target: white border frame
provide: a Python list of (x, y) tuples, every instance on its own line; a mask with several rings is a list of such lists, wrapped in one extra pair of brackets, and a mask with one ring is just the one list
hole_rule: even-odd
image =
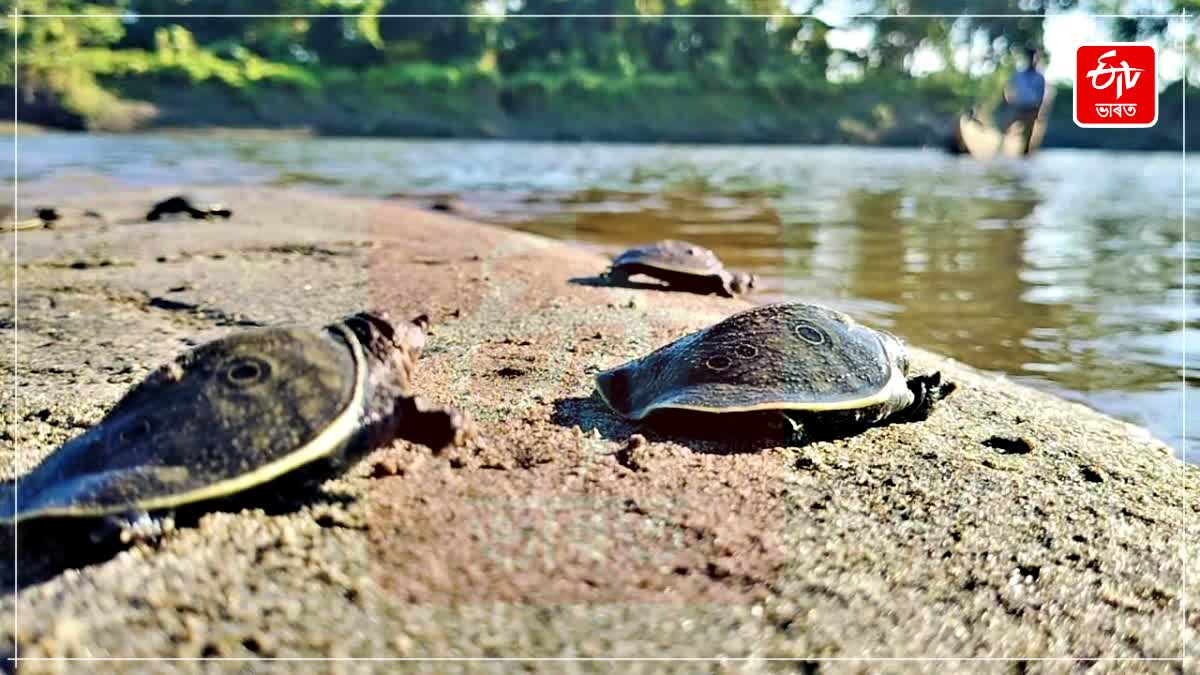
[[(1188, 656), (1187, 591), (1188, 585), (1187, 530), (1180, 532), (1181, 591), (1180, 596), (1180, 654), (1176, 657), (1125, 657), (1079, 656), (1029, 657), (1019, 656), (931, 657), (842, 656), (834, 657), (429, 657), (27, 657), (19, 656), (19, 590), (17, 526), (14, 522), (13, 541), (13, 643), (11, 656), (4, 659), (19, 667), (20, 662), (160, 662), (183, 661), (261, 662), (343, 661), (382, 662), (700, 662), (713, 663), (740, 662), (894, 662), (1061, 662), (1068, 663), (1131, 662), (1161, 662), (1185, 664), (1196, 659)], [(1186, 106), (1188, 63), (1189, 14), (1186, 9), (1173, 14), (1086, 14), (1091, 18), (1159, 18), (1183, 21), (1184, 29), (1180, 40), (1183, 48), (1181, 106), (1181, 241), (1187, 241)], [(1183, 447), (1181, 453), (1180, 471), (1188, 471), (1187, 414), (1187, 257), (1181, 253), (1181, 365), (1180, 374)], [(19, 396), (18, 375), (19, 337), (18, 231), (13, 229), (13, 398), (10, 422), (15, 429)], [(13, 89), (13, 210), (15, 215), (19, 202), (19, 32), (13, 27), (14, 84)], [(520, 16), (526, 18), (737, 18), (770, 18), (774, 14), (674, 14), (670, 15), (616, 14), (533, 14)], [(1058, 14), (886, 14), (848, 14), (847, 18), (899, 19), (906, 18), (966, 18), (1052, 17)], [(147, 18), (345, 18), (359, 15), (269, 14), (141, 14)], [(13, 11), (7, 16), (13, 21), (40, 18), (124, 18), (127, 14), (20, 14), (21, 0), (14, 0)], [(491, 17), (487, 14), (378, 14), (379, 18)], [(19, 479), (23, 464), (15, 433), (13, 437), (14, 469)], [(821, 18), (811, 14), (790, 14), (797, 17)], [(18, 502), (14, 480), (14, 513)], [(1155, 123), (1158, 116), (1157, 87)], [(1158, 55), (1155, 47), (1155, 66), (1157, 70)], [(1186, 505), (1180, 504), (1187, 519)]]

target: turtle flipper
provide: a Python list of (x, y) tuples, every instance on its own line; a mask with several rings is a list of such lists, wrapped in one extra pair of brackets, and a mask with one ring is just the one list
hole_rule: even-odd
[(103, 540), (109, 532), (116, 532), (120, 542), (126, 544), (137, 542), (156, 542), (171, 532), (175, 530), (175, 521), (171, 515), (151, 516), (148, 512), (138, 511), (119, 516), (107, 516), (104, 520), (107, 527), (107, 532), (102, 528), (93, 533), (93, 540), (98, 542)]
[(781, 419), (780, 429), (786, 443), (790, 446), (801, 446), (808, 442), (809, 439), (806, 433), (804, 424), (796, 415), (790, 415), (786, 412), (781, 412), (779, 416)]
[(410, 397), (397, 400), (395, 417), (396, 437), (424, 445), (436, 451), (452, 446), (462, 445), (468, 437), (473, 435), (470, 420), (460, 411), (452, 407), (430, 406), (420, 397)]
[(620, 268), (610, 267), (600, 274), (600, 279), (607, 284), (613, 286), (622, 286), (628, 283), (631, 276), (628, 271)]
[(921, 420), (927, 417), (933, 405), (956, 390), (957, 386), (954, 382), (942, 382), (940, 370), (930, 374), (917, 376), (908, 379), (907, 384), (914, 397), (913, 403), (900, 413), (900, 418), (908, 420)]

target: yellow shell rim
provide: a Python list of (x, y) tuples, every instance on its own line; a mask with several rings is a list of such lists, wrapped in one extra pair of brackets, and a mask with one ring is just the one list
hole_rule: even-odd
[[(747, 406), (734, 406), (715, 408), (696, 405), (683, 405), (663, 404), (641, 409), (628, 419), (642, 420), (652, 413), (661, 410), (680, 410), (720, 414), (728, 414), (777, 410), (784, 411), (822, 412), (860, 409), (887, 402), (890, 397), (890, 386), (885, 386), (869, 397), (833, 402), (819, 402), (803, 403), (791, 401), (773, 401)], [(613, 411), (617, 410), (598, 385), (595, 387), (601, 398)]]

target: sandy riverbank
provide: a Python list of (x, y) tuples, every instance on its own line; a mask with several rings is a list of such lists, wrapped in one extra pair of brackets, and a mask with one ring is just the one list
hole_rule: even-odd
[[(403, 443), (379, 450), (343, 478), (325, 484), (326, 499), (288, 509), (212, 513), (160, 543), (94, 559), (51, 560), (45, 541), (21, 541), (20, 594), (0, 600), (0, 644), (11, 642), (15, 604), (22, 656), (755, 656), (1011, 656), (1176, 657), (1184, 646), (1183, 606), (1200, 606), (1194, 584), (1185, 590), (1181, 544), (1195, 541), (1199, 476), (1141, 429), (918, 350), (915, 368), (940, 371), (961, 386), (926, 422), (879, 427), (852, 438), (795, 448), (729, 448), (654, 436), (644, 448), (621, 452), (634, 429), (613, 417), (592, 393), (591, 375), (746, 306), (742, 301), (571, 284), (604, 268), (604, 259), (567, 245), (390, 203), (267, 189), (203, 189), (235, 210), (231, 221), (144, 223), (138, 214), (173, 190), (126, 189), (98, 182), (23, 186), (22, 200), (63, 205), (67, 218), (57, 229), (20, 232), (16, 424), (6, 430), (26, 467), (97, 420), (128, 387), (185, 347), (257, 323), (324, 322), (367, 306), (401, 317), (428, 312), (435, 325), (417, 376), (422, 394), (469, 411), (491, 448), (438, 454)], [(396, 665), (379, 662), (284, 664), (105, 663), (105, 672), (395, 672)], [(946, 663), (873, 663), (866, 672), (945, 672)], [(78, 663), (27, 662), (22, 672), (80, 672)], [(1014, 664), (960, 661), (955, 671), (1011, 672)], [(7, 345), (12, 332), (10, 286), (0, 291)], [(602, 663), (541, 664), (545, 670), (591, 671)], [(862, 663), (825, 664), (820, 672), (859, 672)], [(440, 664), (425, 671), (481, 670), (481, 664)], [(1068, 672), (1072, 663), (1041, 663), (1029, 671)], [(77, 216), (84, 207), (104, 213), (107, 225)], [(619, 668), (659, 673), (666, 664), (640, 663)], [(5, 234), (6, 272), (13, 270), (12, 240)], [(1181, 665), (1159, 662), (1138, 669), (1169, 672)], [(1101, 662), (1088, 672), (1117, 671), (1122, 664)], [(732, 664), (732, 670), (775, 670), (767, 665)], [(6, 537), (0, 559), (11, 560), (12, 537)], [(11, 373), (12, 351), (0, 356)]]

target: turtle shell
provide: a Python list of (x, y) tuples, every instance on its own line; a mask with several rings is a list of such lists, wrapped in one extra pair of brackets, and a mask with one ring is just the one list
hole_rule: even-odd
[(825, 411), (858, 409), (887, 401), (887, 388), (896, 368), (885, 346), (884, 334), (859, 324), (840, 312), (814, 305), (793, 303), (761, 306), (734, 315), (710, 327), (684, 337), (647, 355), (596, 375), (596, 387), (609, 406), (626, 418), (639, 420), (656, 411), (672, 409), (720, 413), (771, 410)]
[(203, 219), (215, 214), (227, 218), (232, 212), (227, 210), (217, 199), (206, 199), (194, 194), (178, 194), (155, 203), (145, 216), (147, 221), (156, 221), (161, 219), (165, 216), (176, 216), (180, 214), (184, 214), (194, 219)]
[(360, 428), (367, 387), (367, 358), (355, 332), (344, 322), (324, 328), (276, 327), (243, 332), (197, 347), (156, 371), (122, 398), (98, 425), (60, 447), (18, 483), (16, 512), (11, 498), (0, 509), (0, 520), (21, 520), (39, 516), (97, 515), (169, 508), (226, 495), (251, 488), (344, 448)]
[(688, 242), (676, 240), (665, 240), (629, 249), (615, 258), (612, 263), (612, 269), (618, 269), (623, 267), (642, 266), (686, 274), (705, 275), (718, 274), (724, 270), (724, 266), (712, 250)]

